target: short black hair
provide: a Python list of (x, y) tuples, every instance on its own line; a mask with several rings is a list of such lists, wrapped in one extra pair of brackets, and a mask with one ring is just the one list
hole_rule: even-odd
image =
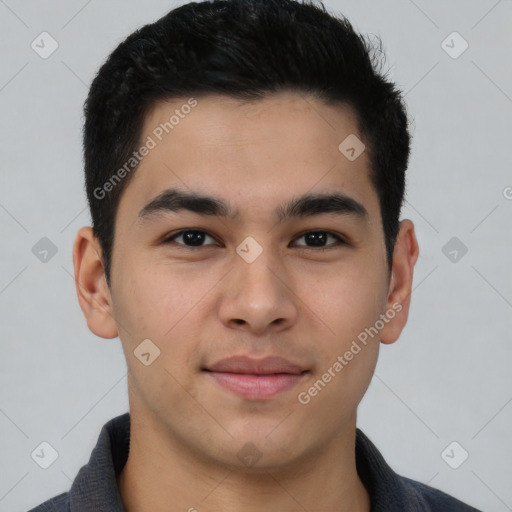
[(130, 172), (118, 173), (141, 144), (142, 127), (147, 114), (157, 101), (191, 96), (195, 98), (211, 94), (221, 94), (248, 102), (264, 99), (270, 92), (293, 91), (318, 98), (328, 105), (346, 104), (354, 109), (370, 163), (370, 178), (379, 198), (389, 273), (399, 225), (399, 217), (405, 190), (405, 176), (410, 150), (410, 139), (406, 109), (399, 89), (378, 68), (383, 47), (377, 36), (378, 46), (354, 30), (350, 22), (343, 16), (328, 13), (323, 3), (309, 0), (214, 0), (181, 5), (153, 23), (145, 25), (128, 36), (108, 57), (93, 80), (84, 107), (83, 146), (86, 190), (93, 224), (93, 231), (101, 246), (106, 279), (109, 287), (116, 214), (122, 192), (133, 177), (137, 166)]

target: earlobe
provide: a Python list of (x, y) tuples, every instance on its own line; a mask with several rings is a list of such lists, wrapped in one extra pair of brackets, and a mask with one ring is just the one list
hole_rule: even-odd
[(399, 337), (407, 321), (411, 297), (414, 266), (417, 260), (419, 253), (419, 247), (416, 238), (412, 221), (406, 219), (401, 221), (400, 225), (400, 229), (395, 246), (393, 257), (393, 263), (387, 302), (386, 307), (386, 315), (389, 320), (381, 332), (380, 338), (382, 343), (389, 344), (394, 343)]
[(85, 226), (78, 231), (74, 241), (73, 256), (75, 283), (78, 300), (87, 322), (89, 329), (98, 336), (109, 339), (118, 336), (117, 326), (113, 316), (111, 293), (106, 283), (100, 245), (90, 226)]

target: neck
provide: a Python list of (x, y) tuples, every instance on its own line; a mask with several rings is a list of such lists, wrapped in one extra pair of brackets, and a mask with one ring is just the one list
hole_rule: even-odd
[(348, 427), (328, 445), (315, 452), (292, 462), (288, 466), (258, 471), (253, 468), (245, 471), (220, 465), (211, 460), (201, 459), (173, 438), (155, 418), (144, 416), (144, 423), (137, 421), (137, 415), (131, 413), (130, 450), (127, 463), (118, 477), (119, 490), (127, 512), (211, 512), (221, 510), (225, 512), (254, 512), (264, 510), (278, 510), (282, 512), (295, 512), (299, 510), (321, 510), (337, 512), (370, 512), (370, 501), (368, 493), (357, 473), (355, 461), (355, 417)]

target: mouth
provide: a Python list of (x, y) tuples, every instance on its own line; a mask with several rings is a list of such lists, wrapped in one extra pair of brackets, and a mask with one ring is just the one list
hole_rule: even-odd
[(202, 369), (206, 376), (225, 389), (246, 399), (255, 400), (262, 400), (269, 399), (295, 386), (304, 379), (310, 371), (281, 357), (267, 357), (259, 360), (244, 356), (235, 356), (221, 361)]

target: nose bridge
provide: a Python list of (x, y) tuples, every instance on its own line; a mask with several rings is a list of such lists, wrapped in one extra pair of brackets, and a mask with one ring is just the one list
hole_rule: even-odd
[(253, 295), (255, 299), (260, 300), (260, 294), (269, 294), (267, 302), (272, 301), (272, 295), (281, 293), (282, 282), (283, 277), (280, 279), (275, 275), (284, 274), (284, 269), (276, 256), (276, 251), (266, 244), (262, 246), (254, 237), (247, 237), (236, 249), (238, 261), (235, 258), (235, 279), (240, 286), (237, 289), (238, 295), (244, 294)]
[(268, 248), (261, 244), (252, 237), (247, 237), (236, 249), (237, 254), (233, 261), (234, 269), (228, 275), (229, 284), (223, 296), (220, 311), (223, 323), (232, 325), (242, 326), (259, 331), (263, 331), (271, 325), (287, 325), (294, 320), (297, 313), (296, 306), (290, 286), (286, 284), (287, 278), (285, 269), (275, 250)]

